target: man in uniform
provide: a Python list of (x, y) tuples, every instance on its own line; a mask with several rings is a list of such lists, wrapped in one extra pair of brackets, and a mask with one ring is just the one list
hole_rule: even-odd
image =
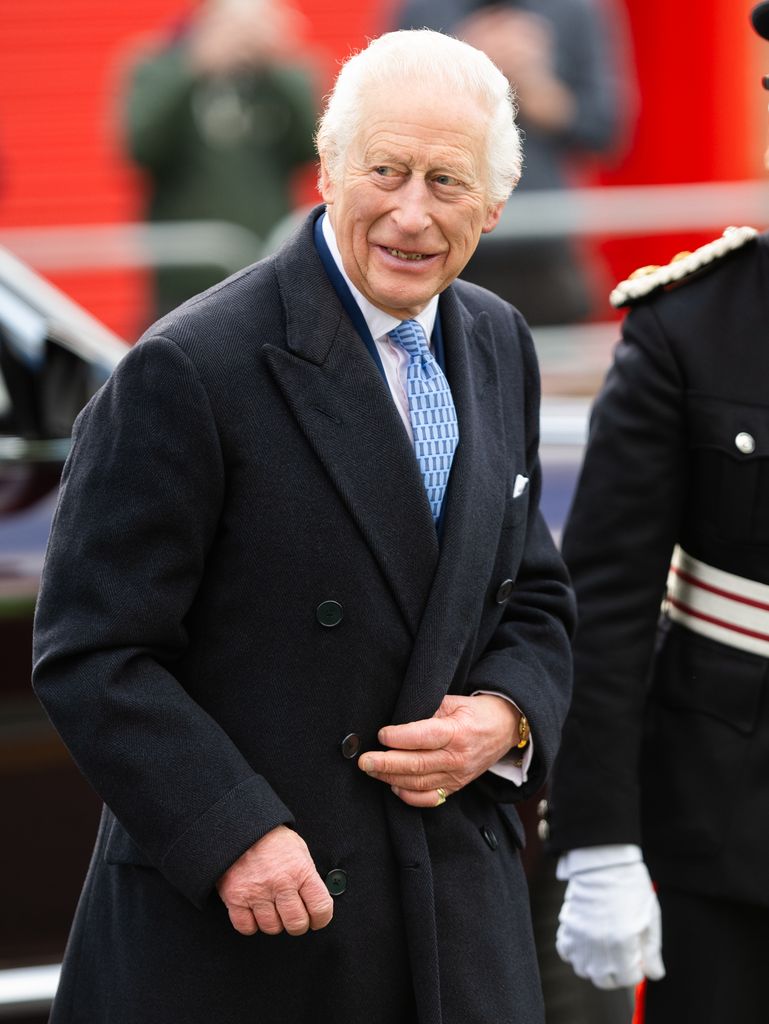
[[(549, 815), (552, 847), (561, 854), (558, 874), (568, 882), (556, 945), (578, 974), (603, 987), (629, 986), (646, 977), (647, 1024), (766, 1022), (765, 966), (769, 942), (769, 431), (769, 236), (743, 227), (662, 268), (653, 268), (623, 283), (612, 296), (615, 305), (631, 305), (611, 370), (593, 410), (587, 455), (562, 544), (578, 598), (579, 626), (575, 643), (575, 693), (554, 777)], [(769, 2), (753, 11), (755, 29), (769, 39)]]
[(483, 233), (493, 228), (521, 167), (508, 82), (484, 54), (455, 39), (420, 31), (385, 35), (345, 63), (317, 133), (324, 206), (278, 252), (186, 304), (150, 329), (77, 422), (49, 549), (36, 622), (36, 690), (107, 808), (67, 953), (53, 1021), (167, 1024), (488, 1024), (541, 1024), (544, 1015), (519, 849), (522, 829), (513, 803), (540, 787), (553, 760), (570, 693), (571, 596), (565, 570), (539, 511), (538, 378), (532, 340), (518, 312), (486, 291), (455, 281)]

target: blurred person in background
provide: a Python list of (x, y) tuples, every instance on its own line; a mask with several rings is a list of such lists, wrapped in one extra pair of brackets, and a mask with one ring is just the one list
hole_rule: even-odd
[[(477, 0), (406, 0), (395, 12), (399, 27), (427, 27), (456, 35), (487, 53), (512, 82), (525, 141), (524, 170), (518, 192), (569, 188), (575, 173), (588, 158), (614, 153), (631, 128), (635, 117), (635, 80), (624, 18), (612, 0), (509, 0), (495, 4)], [(580, 252), (571, 240), (561, 236), (541, 239), (489, 239), (481, 244), (462, 277), (487, 287), (518, 307), (531, 325), (567, 323), (583, 319), (593, 308), (594, 283)], [(512, 196), (512, 213), (517, 197)]]
[[(312, 137), (317, 110), (314, 82), (309, 60), (302, 60), (304, 18), (282, 0), (203, 0), (161, 44), (139, 58), (132, 71), (125, 103), (125, 121), (128, 153), (147, 174), (149, 194), (147, 213), (148, 221), (212, 220), (229, 222), (247, 229), (255, 235), (254, 259), (260, 254), (256, 246), (293, 208), (292, 185), (295, 172), (314, 158)], [(224, 273), (211, 265), (179, 268), (160, 268), (156, 275), (156, 312), (159, 316), (217, 281)]]
[(36, 609), (35, 687), (82, 769), (105, 800), (103, 823), (65, 957), (53, 1021), (263, 1024), (544, 1024), (516, 804), (541, 786), (552, 764), (570, 693), (573, 601), (563, 563), (540, 511), (539, 378), (532, 338), (518, 312), (489, 292), (456, 279), (483, 233), (493, 230), (520, 172), (521, 153), (508, 81), (482, 52), (437, 32), (401, 32), (379, 37), (342, 67), (317, 134), (323, 200), (279, 251), (169, 313), (134, 346), (76, 423)]
[[(766, 965), (769, 952), (769, 300), (769, 233), (731, 227), (721, 238), (660, 268), (643, 268), (614, 291), (613, 304), (630, 306), (614, 362), (593, 410), (587, 454), (562, 544), (578, 598), (574, 697), (555, 771), (549, 814), (553, 849), (560, 853), (559, 874), (568, 884), (556, 943), (578, 974), (603, 988), (634, 985), (644, 979), (646, 1023), (763, 1024), (767, 1020)], [(769, 39), (769, 2), (755, 7), (752, 22), (761, 36)]]

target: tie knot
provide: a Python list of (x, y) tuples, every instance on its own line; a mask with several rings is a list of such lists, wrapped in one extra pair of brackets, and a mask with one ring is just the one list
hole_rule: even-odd
[(407, 320), (400, 323), (395, 329), (390, 332), (390, 336), (408, 353), (412, 360), (429, 354), (429, 347), (425, 333), (418, 321), (414, 320)]

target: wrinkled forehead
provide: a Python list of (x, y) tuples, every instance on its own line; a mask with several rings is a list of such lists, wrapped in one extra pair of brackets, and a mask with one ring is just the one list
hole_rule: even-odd
[(447, 97), (424, 82), (408, 82), (396, 90), (378, 88), (367, 93), (361, 105), (361, 115), (352, 141), (358, 156), (395, 148), (416, 156), (417, 152), (473, 164), (478, 169), (485, 164), (490, 116), (489, 111), (480, 99), (470, 95)]

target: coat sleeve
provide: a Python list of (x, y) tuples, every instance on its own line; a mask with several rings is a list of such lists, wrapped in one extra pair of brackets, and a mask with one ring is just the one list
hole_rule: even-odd
[(223, 871), (262, 834), (293, 817), (263, 778), (256, 774), (226, 734), (182, 686), (174, 671), (188, 646), (186, 619), (202, 579), (207, 552), (216, 533), (225, 491), (224, 462), (214, 418), (205, 391), (189, 358), (172, 341), (148, 338), (131, 351), (75, 423), (72, 452), (66, 464), (45, 563), (35, 623), (33, 682), (37, 693), (84, 774), (149, 861), (192, 901), (200, 905)]
[[(542, 473), (539, 456), (540, 383), (537, 362), (530, 333), (520, 315), (516, 314), (516, 327), (523, 357), (523, 391), (525, 403), (526, 467), (529, 496), (522, 555), (514, 580), (514, 586), (497, 625), (470, 674), (470, 690), (493, 690), (507, 697), (522, 709), (529, 720), (535, 740), (535, 752), (526, 783), (520, 787), (507, 786), (516, 799), (528, 796), (540, 788), (552, 768), (570, 698), (572, 680), (570, 642), (574, 627), (574, 602), (566, 569), (539, 508), (542, 485)], [(514, 391), (510, 388), (506, 399), (513, 404)]]
[(576, 591), (579, 623), (575, 640), (575, 690), (553, 781), (551, 804), (551, 844), (557, 850), (611, 843), (640, 843), (639, 762), (645, 702), (659, 616), (672, 551), (681, 527), (686, 481), (685, 391), (681, 371), (651, 303), (629, 314), (614, 361), (592, 415), (587, 454), (564, 535), (563, 549)]

